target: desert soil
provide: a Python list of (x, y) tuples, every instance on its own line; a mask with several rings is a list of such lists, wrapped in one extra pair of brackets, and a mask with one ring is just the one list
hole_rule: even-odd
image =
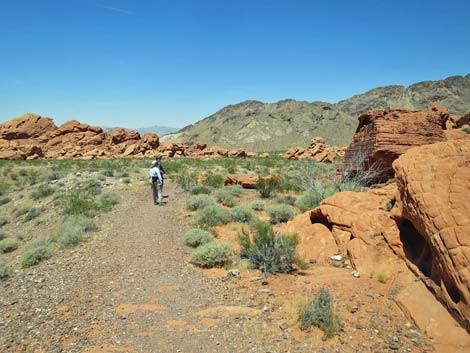
[[(97, 220), (100, 230), (88, 241), (72, 250), (68, 250), (34, 267), (17, 273), (12, 280), (0, 283), (0, 352), (82, 352), (86, 353), (227, 352), (420, 352), (433, 349), (421, 338), (419, 331), (412, 335), (406, 320), (386, 298), (386, 289), (380, 284), (362, 281), (367, 286), (356, 294), (347, 288), (355, 279), (344, 269), (314, 269), (303, 276), (284, 275), (267, 284), (255, 276), (260, 273), (248, 271), (235, 278), (228, 275), (226, 269), (203, 271), (189, 264), (189, 249), (182, 244), (182, 237), (192, 221), (184, 215), (185, 196), (169, 183), (165, 192), (170, 195), (166, 207), (153, 206), (148, 188), (141, 185), (134, 185), (122, 191), (122, 201), (113, 211), (99, 216)], [(342, 311), (346, 310), (345, 331), (327, 343), (322, 341), (318, 330), (309, 335), (299, 332), (294, 313), (281, 310), (290, 306), (285, 302), (304, 301), (304, 296), (287, 298), (288, 288), (307, 288), (326, 279), (335, 288), (342, 291), (344, 298)]]

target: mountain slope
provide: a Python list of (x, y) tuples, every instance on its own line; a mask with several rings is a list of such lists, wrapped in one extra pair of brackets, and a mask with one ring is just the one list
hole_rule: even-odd
[[(155, 125), (153, 126), (143, 128), (135, 129), (134, 130), (138, 131), (141, 135), (145, 133), (155, 133), (160, 136), (164, 136), (165, 135), (174, 133), (180, 129), (176, 128), (163, 126)], [(111, 132), (117, 129), (119, 127), (103, 127), (104, 132)], [(128, 130), (130, 129), (125, 129)]]
[(244, 147), (254, 151), (281, 151), (293, 146), (304, 145), (314, 136), (323, 136), (329, 144), (341, 146), (349, 143), (356, 128), (358, 115), (366, 111), (389, 108), (420, 109), (428, 107), (434, 102), (439, 102), (448, 107), (451, 114), (462, 114), (470, 111), (470, 75), (464, 76), (454, 76), (438, 81), (426, 81), (414, 84), (408, 87), (400, 86), (387, 86), (374, 89), (334, 104), (323, 102), (307, 102), (291, 100), (284, 100), (274, 103), (265, 103), (257, 101), (246, 101), (225, 107), (214, 114), (163, 139), (168, 140), (193, 143), (202, 140), (210, 146), (215, 145), (226, 148)]

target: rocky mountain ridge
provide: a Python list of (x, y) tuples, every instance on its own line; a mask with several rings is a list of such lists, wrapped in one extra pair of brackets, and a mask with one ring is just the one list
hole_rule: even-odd
[(413, 110), (425, 109), (435, 103), (440, 103), (447, 107), (450, 114), (464, 114), (470, 111), (470, 75), (464, 76), (452, 76), (442, 80), (420, 82), (407, 87), (395, 85), (376, 88), (337, 103), (296, 101), (292, 99), (283, 100), (275, 103), (267, 103), (251, 100), (228, 106), (194, 124), (185, 127), (176, 133), (166, 136), (163, 140), (190, 143), (203, 140), (210, 146), (216, 145), (225, 148), (243, 147), (255, 151), (282, 151), (294, 146), (305, 145), (315, 136), (323, 136), (329, 145), (344, 146), (350, 144), (358, 123), (357, 116), (371, 110), (393, 108)]

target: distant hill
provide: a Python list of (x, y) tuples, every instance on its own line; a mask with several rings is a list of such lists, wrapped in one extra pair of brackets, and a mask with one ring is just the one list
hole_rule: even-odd
[[(178, 128), (154, 125), (155, 126), (145, 127), (147, 128), (132, 129), (137, 131), (141, 134), (148, 133), (155, 133), (160, 136), (160, 137), (165, 135), (174, 133), (174, 132), (178, 131)], [(109, 132), (114, 130), (118, 128), (119, 127), (103, 127), (104, 132)], [(125, 130), (129, 130), (131, 129), (127, 129)]]
[(398, 85), (379, 87), (334, 104), (323, 102), (308, 102), (289, 99), (273, 103), (266, 103), (251, 100), (227, 106), (210, 116), (184, 128), (173, 134), (165, 136), (164, 140), (193, 143), (202, 140), (210, 146), (215, 145), (225, 148), (243, 147), (255, 151), (275, 151), (284, 150), (292, 146), (305, 145), (312, 137), (323, 136), (329, 144), (340, 146), (349, 144), (356, 128), (358, 115), (369, 110), (392, 108), (417, 109), (427, 108), (435, 101), (447, 106), (451, 114), (463, 114), (470, 111), (470, 75), (463, 76), (453, 76), (443, 80), (420, 82), (407, 87)]

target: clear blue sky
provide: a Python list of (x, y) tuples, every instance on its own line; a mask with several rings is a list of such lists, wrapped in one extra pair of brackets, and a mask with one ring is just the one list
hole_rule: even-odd
[(0, 122), (27, 112), (34, 112), (54, 118), (59, 124), (71, 119), (106, 126), (142, 127), (157, 124), (181, 127), (207, 116), (226, 105), (249, 99), (271, 102), (287, 98), (312, 101), (319, 100), (334, 102), (378, 86), (392, 84), (408, 84), (470, 73), (470, 1), (402, 0), (398, 1), (360, 0), (289, 1), (201, 0), (188, 1), (62, 0), (0, 0)]

